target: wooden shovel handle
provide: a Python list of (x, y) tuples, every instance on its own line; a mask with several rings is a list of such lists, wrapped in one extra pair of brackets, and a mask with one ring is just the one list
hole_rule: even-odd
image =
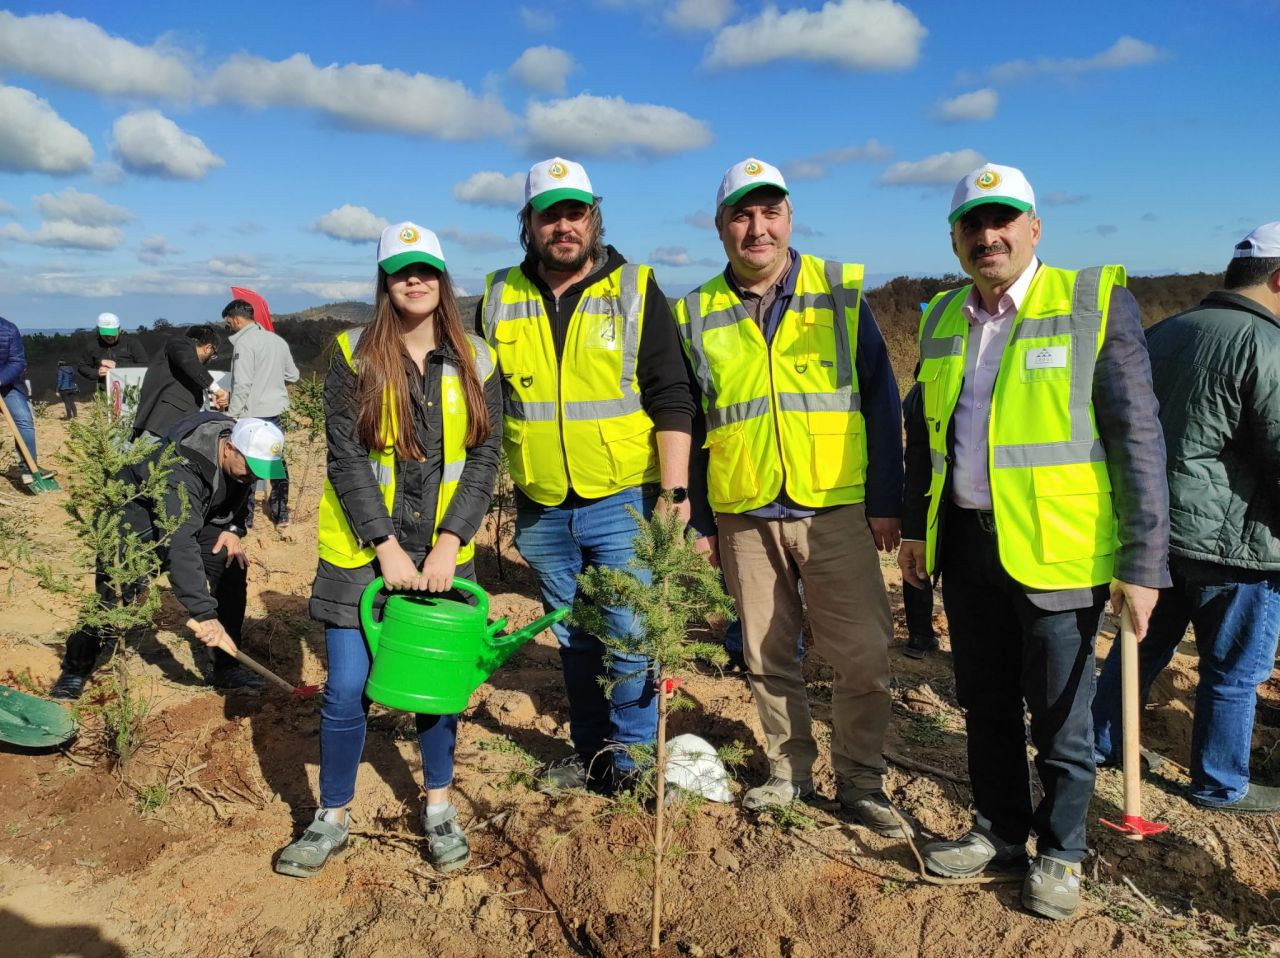
[[(1122, 723), (1123, 745), (1122, 754), (1123, 776), (1123, 810), (1126, 817), (1141, 818), (1139, 660), (1138, 641), (1127, 601), (1121, 612), (1120, 625), (1122, 701)], [(1129, 835), (1140, 840), (1142, 835)]]
[(6, 404), (0, 398), (0, 408), (25, 462), (33, 476), (38, 473), (38, 468), (24, 441), (13, 417)]

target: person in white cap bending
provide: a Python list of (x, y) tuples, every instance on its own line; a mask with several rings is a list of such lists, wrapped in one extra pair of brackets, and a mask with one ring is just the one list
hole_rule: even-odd
[[(949, 217), (951, 246), (972, 284), (935, 295), (921, 318), (917, 375), (922, 401), (908, 425), (901, 567), (908, 588), (939, 572), (951, 639), (958, 702), (965, 712), (975, 824), (960, 840), (926, 844), (922, 856), (932, 873), (965, 878), (989, 869), (1026, 871), (1021, 900), (1030, 911), (1049, 918), (1068, 918), (1078, 906), (1086, 820), (1095, 777), (1090, 708), (1094, 671), (1094, 637), (1109, 593), (1117, 610), (1127, 604), (1141, 638), (1160, 588), (1167, 585), (1168, 508), (1164, 447), (1138, 309), (1118, 264), (1072, 271), (1042, 264), (1034, 252), (1043, 232), (1031, 186), (1019, 169), (987, 164), (964, 176), (955, 189)], [(1043, 799), (1033, 805), (1023, 716), (1028, 711)], [(1026, 844), (1031, 831), (1037, 835), (1037, 859), (1027, 869)]]
[[(155, 518), (180, 514), (183, 495), (190, 511), (159, 558), (176, 597), (199, 625), (198, 638), (213, 649), (212, 684), (219, 689), (261, 688), (261, 679), (241, 668), (233, 658), (245, 615), (247, 558), (241, 542), (249, 497), (257, 479), (277, 479), (282, 473), (284, 438), (278, 427), (259, 419), (233, 420), (221, 413), (199, 411), (175, 423), (163, 442), (146, 459), (121, 471), (118, 478), (136, 486), (168, 446), (181, 458), (167, 476), (164, 502), (130, 501), (122, 518), (145, 542), (155, 538)], [(98, 629), (81, 629), (68, 637), (60, 677), (50, 691), (51, 698), (73, 702), (81, 696), (102, 645)], [(95, 581), (101, 603), (131, 602), (137, 590), (126, 587), (121, 595), (113, 594), (100, 568)]]
[[(688, 466), (694, 408), (688, 372), (669, 307), (648, 266), (630, 263), (605, 242), (601, 204), (583, 166), (558, 156), (532, 165), (526, 180), (519, 239), (527, 254), (522, 263), (490, 274), (476, 322), (498, 354), (504, 385), (504, 445), (517, 493), (516, 546), (538, 577), (547, 610), (572, 605), (578, 596), (577, 576), (587, 566), (623, 567), (632, 557), (636, 526), (627, 507), (650, 516), (662, 490), (670, 491), (675, 510), (688, 521)], [(636, 770), (633, 748), (654, 743), (658, 711), (651, 664), (643, 655), (606, 652), (599, 638), (566, 621), (551, 627), (559, 640), (575, 755), (539, 772), (545, 788), (588, 787), (607, 793)], [(602, 609), (615, 637), (637, 634), (639, 622), (621, 606)], [(599, 681), (605, 674), (615, 685), (607, 696)]]
[(77, 370), (82, 377), (95, 385), (96, 391), (105, 391), (108, 372), (114, 367), (145, 367), (149, 365), (149, 356), (142, 344), (136, 337), (122, 331), (120, 318), (115, 313), (105, 312), (98, 316), (96, 329), (97, 335), (95, 344), (82, 354)]
[[(1190, 749), (1190, 799), (1200, 806), (1225, 812), (1270, 813), (1280, 812), (1280, 788), (1250, 781), (1250, 755), (1258, 686), (1271, 676), (1280, 632), (1280, 221), (1260, 226), (1236, 245), (1220, 290), (1210, 293), (1198, 306), (1155, 325), (1147, 333), (1155, 389), (1167, 448), (1171, 515), (1170, 564), (1173, 585), (1162, 591), (1140, 652), (1140, 687), (1144, 700), (1155, 678), (1170, 661), (1189, 624), (1194, 624), (1199, 674)], [(1095, 746), (1100, 760), (1117, 762), (1122, 752), (1120, 656), (1115, 646), (1102, 670), (1094, 705)]]
[(729, 264), (677, 304), (676, 317), (701, 392), (707, 428), (709, 498), (717, 516), (717, 550), (742, 623), (745, 663), (765, 738), (771, 778), (743, 796), (747, 810), (763, 810), (813, 795), (813, 768), (818, 754), (796, 642), (806, 604), (816, 650), (834, 667), (831, 756), (840, 804), (855, 821), (883, 835), (899, 836), (903, 830), (883, 789), (883, 742), (890, 715), (888, 646), (893, 624), (876, 550), (897, 548), (902, 489), (901, 426), (898, 392), (882, 335), (862, 294), (863, 266), (802, 255), (791, 247), (793, 209), (784, 177), (774, 165), (749, 157), (726, 170), (717, 195), (715, 220)]

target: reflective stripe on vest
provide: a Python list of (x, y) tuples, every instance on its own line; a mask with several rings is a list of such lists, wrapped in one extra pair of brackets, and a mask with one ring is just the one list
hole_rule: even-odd
[(863, 267), (801, 256), (796, 288), (770, 344), (722, 273), (677, 302), (676, 315), (683, 343), (701, 390), (707, 419), (708, 493), (713, 509), (737, 514), (759, 508), (776, 499), (783, 487), (796, 503), (813, 508), (860, 502), (864, 498), (867, 452), (856, 371), (856, 354)]
[(651, 269), (642, 265), (625, 264), (583, 290), (566, 332), (562, 361), (557, 361), (555, 346), (541, 291), (517, 266), (488, 276), (482, 310), (485, 332), (501, 366), (504, 389), (504, 448), (513, 482), (534, 501), (551, 506), (563, 501), (570, 487), (587, 498), (598, 498), (661, 478), (653, 422), (643, 408), (635, 371)]
[[(1112, 287), (1126, 284), (1123, 266), (1104, 266), (1076, 272), (1040, 266), (1011, 328), (994, 387), (988, 424), (988, 468), (1000, 557), (1007, 572), (1026, 587), (1051, 590), (1084, 588), (1109, 582), (1113, 572), (1116, 526), (1104, 450), (1095, 426), (1092, 399), (1095, 364), (1104, 335)], [(931, 454), (932, 472), (926, 546), (927, 570), (937, 569), (938, 518), (949, 465), (946, 437), (963, 382), (970, 325), (962, 312), (970, 286), (936, 295), (921, 320), (919, 380)]]
[[(437, 499), (432, 544), (438, 539), (438, 528), (456, 491), (466, 460), (465, 442), (469, 420), (460, 374), (456, 366), (447, 361), (442, 364), (441, 391), (442, 437), (444, 461)], [(345, 569), (367, 565), (375, 556), (374, 547), (358, 542), (335, 491), (326, 477), (319, 513), (319, 556), (329, 562)], [(394, 515), (395, 489), (395, 461), (394, 442), (398, 428), (395, 417), (394, 395), (389, 387), (384, 395), (382, 434), (387, 447), (369, 452), (369, 463), (389, 516)], [(479, 377), (483, 383), (493, 374), (496, 365), (488, 346), (480, 337), (467, 334)], [(337, 344), (349, 366), (358, 373), (354, 354), (363, 328), (357, 328), (338, 334)], [(457, 562), (460, 566), (474, 556), (474, 542), (465, 542), (459, 550)]]

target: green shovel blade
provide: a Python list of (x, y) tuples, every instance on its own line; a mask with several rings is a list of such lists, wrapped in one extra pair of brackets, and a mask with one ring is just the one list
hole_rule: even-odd
[(51, 747), (64, 743), (76, 734), (76, 724), (69, 711), (56, 703), (17, 691), (9, 687), (0, 685), (0, 741), (29, 748)]

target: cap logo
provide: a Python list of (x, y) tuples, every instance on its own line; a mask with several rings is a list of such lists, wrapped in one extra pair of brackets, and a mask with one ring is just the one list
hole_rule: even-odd
[(398, 236), (401, 241), (406, 244), (412, 244), (417, 242), (420, 237), (420, 235), (416, 229), (412, 227), (407, 226), (399, 232)]
[(982, 190), (991, 190), (998, 186), (1001, 182), (1001, 178), (998, 173), (992, 170), (985, 170), (975, 181), (975, 185)]
[(763, 168), (761, 164), (753, 160), (747, 162), (743, 167), (743, 171), (746, 175), (753, 176), (758, 176), (763, 172)]
[(270, 447), (270, 453), (274, 456), (278, 456), (282, 454), (283, 446), (282, 442), (273, 442)]
[(567, 167), (563, 164), (557, 161), (552, 163), (548, 169), (548, 175), (556, 180), (563, 179), (568, 173)]

